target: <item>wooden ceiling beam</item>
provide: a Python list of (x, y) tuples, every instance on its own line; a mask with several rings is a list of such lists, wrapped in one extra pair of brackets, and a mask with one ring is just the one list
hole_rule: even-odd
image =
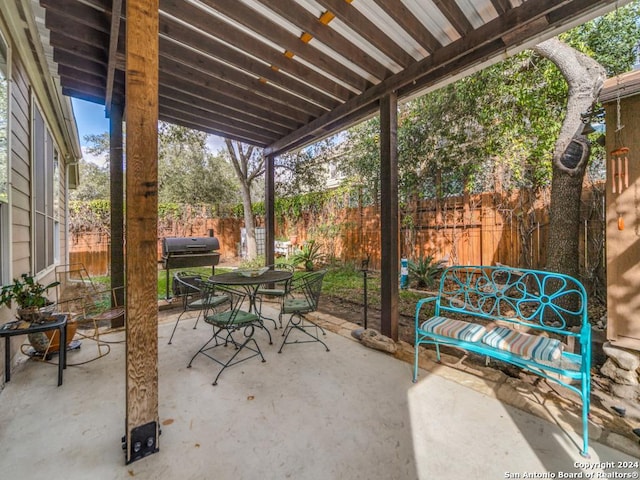
[(356, 32), (385, 55), (399, 65), (404, 68), (416, 61), (413, 57), (399, 46), (385, 33), (363, 14), (349, 3), (344, 0), (316, 0), (330, 11), (350, 28)]
[(67, 25), (75, 23), (86, 25), (100, 31), (105, 34), (109, 34), (110, 30), (108, 20), (105, 14), (99, 10), (95, 9), (76, 0), (40, 0), (41, 6), (45, 8), (47, 12), (55, 12), (67, 19)]
[(423, 47), (427, 52), (432, 53), (443, 46), (437, 39), (402, 2), (390, 2), (387, 0), (374, 0), (378, 6), (411, 35), (411, 37)]
[[(74, 79), (85, 84), (97, 87), (104, 88), (104, 77), (85, 72), (77, 69), (71, 66), (63, 65), (58, 65), (58, 74), (63, 77)], [(124, 83), (116, 83), (113, 89), (121, 95), (124, 93)]]
[(169, 98), (182, 103), (188, 106), (202, 109), (211, 114), (226, 118), (230, 122), (237, 121), (261, 130), (266, 130), (277, 134), (281, 136), (290, 132), (291, 128), (284, 127), (270, 120), (263, 117), (253, 116), (247, 113), (231, 109), (222, 104), (213, 102), (204, 97), (200, 97), (184, 91), (176, 89), (168, 85), (160, 85), (160, 96), (164, 98)]
[(163, 35), (180, 40), (183, 44), (199, 50), (226, 63), (255, 76), (263, 78), (272, 84), (297, 94), (327, 109), (335, 108), (341, 102), (319, 90), (295, 78), (281, 73), (262, 62), (243, 54), (223, 43), (216, 40), (200, 31), (196, 31), (176, 21), (171, 17), (163, 16), (160, 30)]
[(79, 56), (72, 53), (57, 49), (54, 49), (53, 60), (60, 66), (68, 66), (77, 70), (104, 78), (106, 75), (106, 66), (91, 60)]
[(258, 142), (249, 138), (233, 135), (223, 131), (219, 131), (206, 127), (190, 123), (181, 119), (171, 117), (160, 113), (159, 119), (165, 122), (185, 127), (190, 129), (202, 131), (210, 134), (228, 138), (243, 143), (253, 145), (260, 148), (264, 148), (265, 144)]
[(102, 95), (98, 96), (82, 91), (69, 87), (63, 86), (62, 91), (63, 95), (83, 100), (89, 102), (97, 104), (104, 105), (104, 96)]
[(162, 102), (161, 105), (177, 112), (182, 112), (192, 117), (202, 118), (202, 123), (216, 129), (220, 129), (224, 126), (228, 127), (230, 132), (243, 133), (241, 134), (255, 137), (256, 139), (261, 138), (263, 142), (268, 142), (273, 140), (279, 138), (280, 134), (273, 132), (268, 132), (262, 129), (257, 129), (253, 125), (237, 121), (232, 121), (216, 112), (212, 112), (202, 108), (193, 106), (161, 95)]
[(91, 61), (101, 63), (106, 65), (107, 58), (106, 53), (103, 49), (79, 42), (58, 31), (50, 31), (50, 41), (52, 46), (63, 51), (68, 52)]
[(231, 110), (252, 115), (258, 117), (271, 120), (273, 123), (278, 124), (290, 130), (294, 130), (304, 123), (298, 122), (280, 114), (278, 111), (264, 108), (251, 104), (246, 104), (236, 99), (231, 98), (216, 89), (209, 86), (204, 86), (199, 83), (195, 82), (190, 78), (185, 78), (177, 72), (165, 71), (160, 70), (160, 80), (161, 88), (165, 86), (179, 90), (189, 95), (196, 96), (221, 105), (224, 105)]
[[(316, 88), (325, 93), (342, 101), (352, 98), (355, 94), (347, 88), (310, 68), (302, 63), (285, 56), (281, 50), (277, 50), (266, 44), (259, 42), (252, 36), (213, 16), (208, 16), (201, 10), (181, 0), (161, 0), (161, 7), (163, 12), (189, 24), (198, 29), (242, 50), (253, 61), (259, 60), (271, 66), (275, 71), (287, 72), (291, 77), (303, 79), (309, 85)], [(161, 16), (161, 30), (163, 27), (163, 20)]]
[(280, 0), (276, 1), (258, 0), (263, 4), (307, 33), (342, 56), (380, 80), (394, 74), (387, 67), (353, 44), (351, 40), (345, 37), (335, 30), (320, 22), (318, 18), (294, 0)]
[(291, 52), (325, 72), (353, 87), (359, 91), (364, 91), (373, 84), (348, 68), (340, 62), (309, 44), (302, 42), (299, 38), (277, 23), (259, 14), (248, 6), (241, 2), (230, 2), (226, 0), (201, 0), (201, 1), (228, 17), (238, 22), (253, 31), (268, 38), (274, 43), (281, 46), (285, 50)]
[(461, 36), (464, 36), (468, 33), (473, 30), (473, 27), (462, 11), (454, 0), (433, 0), (435, 5), (442, 13)]
[(231, 67), (218, 61), (198, 53), (177, 43), (171, 41), (164, 37), (160, 37), (160, 47), (162, 56), (193, 68), (208, 76), (249, 90), (252, 94), (270, 101), (279, 102), (290, 108), (298, 110), (302, 113), (314, 117), (320, 116), (330, 109), (321, 107), (307, 100), (266, 82), (262, 82), (254, 76)]
[(57, 32), (75, 41), (101, 49), (108, 43), (108, 35), (91, 25), (84, 23), (78, 23), (74, 24), (73, 28), (69, 28), (69, 20), (67, 16), (52, 10), (46, 13), (45, 22), (45, 26), (51, 31)]
[(117, 61), (116, 58), (118, 51), (119, 36), (120, 32), (122, 7), (122, 0), (112, 0), (111, 21), (110, 27), (109, 44), (107, 64), (106, 93), (105, 104), (107, 117), (110, 117), (113, 98), (114, 82), (115, 73)]
[(503, 14), (507, 11), (512, 8), (511, 4), (509, 0), (491, 0), (491, 2), (495, 9), (499, 16)]
[(198, 125), (215, 131), (226, 132), (233, 135), (251, 139), (262, 144), (266, 144), (270, 143), (276, 139), (277, 135), (268, 136), (258, 133), (232, 127), (224, 123), (221, 123), (211, 119), (197, 115), (192, 114), (179, 109), (175, 109), (170, 105), (166, 103), (160, 105), (160, 111), (163, 115), (186, 121), (194, 125)]
[(220, 95), (228, 97), (226, 101), (232, 98), (236, 99), (245, 104), (251, 105), (263, 109), (267, 118), (271, 114), (268, 112), (277, 112), (282, 116), (286, 117), (296, 122), (304, 124), (313, 118), (308, 114), (279, 102), (260, 96), (249, 89), (243, 88), (221, 80), (198, 70), (186, 64), (169, 57), (163, 51), (160, 61), (160, 73), (173, 73), (171, 74), (187, 77), (189, 82), (194, 83)]

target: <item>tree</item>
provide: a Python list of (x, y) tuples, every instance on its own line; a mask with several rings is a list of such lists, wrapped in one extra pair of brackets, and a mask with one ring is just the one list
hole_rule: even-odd
[(168, 124), (161, 122), (159, 126), (159, 201), (164, 202), (184, 203), (194, 205), (203, 203), (210, 204), (230, 203), (238, 200), (236, 193), (236, 184), (233, 178), (233, 173), (227, 162), (220, 156), (211, 154), (206, 147), (207, 134), (180, 126)]
[(247, 242), (247, 257), (250, 259), (255, 259), (257, 255), (257, 248), (255, 236), (255, 225), (252, 205), (251, 188), (255, 181), (264, 174), (265, 170), (264, 157), (251, 145), (244, 145), (239, 142), (225, 139), (225, 143), (227, 151), (228, 159), (236, 173), (236, 177), (240, 184), (240, 190), (243, 206), (245, 227)]
[(84, 201), (99, 200), (108, 200), (110, 197), (109, 182), (110, 182), (108, 165), (104, 166), (100, 166), (95, 163), (86, 160), (82, 158), (79, 163), (80, 185), (74, 190), (70, 191), (70, 196), (71, 200), (80, 200)]
[(606, 76), (605, 70), (597, 61), (573, 48), (556, 38), (552, 38), (534, 47), (534, 51), (553, 62), (563, 75), (568, 85), (568, 94), (565, 117), (553, 152), (552, 163), (553, 176), (552, 181), (548, 249), (546, 267), (550, 270), (567, 274), (577, 277), (579, 273), (579, 262), (580, 200), (585, 171), (590, 155), (590, 142), (582, 132), (584, 128), (583, 116), (588, 114), (597, 100)]

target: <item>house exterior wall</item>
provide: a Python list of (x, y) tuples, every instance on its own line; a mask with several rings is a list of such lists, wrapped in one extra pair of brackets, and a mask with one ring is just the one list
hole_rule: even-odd
[[(0, 251), (8, 252), (8, 261), (1, 263), (0, 283), (5, 284), (24, 273), (33, 273), (42, 284), (55, 280), (55, 264), (66, 262), (68, 248), (66, 230), (67, 172), (70, 164), (74, 166), (79, 154), (79, 149), (76, 131), (70, 132), (68, 125), (63, 119), (71, 114), (62, 110), (69, 103), (65, 100), (57, 104), (52, 98), (59, 98), (52, 94), (52, 83), (46, 62), (39, 60), (37, 44), (39, 37), (31, 24), (30, 2), (23, 0), (8, 0), (0, 5), (0, 33), (8, 46), (9, 113), (8, 140), (8, 203), (4, 205), (8, 213), (2, 226), (8, 233)], [(44, 173), (34, 167), (34, 114), (36, 108), (43, 119), (46, 151), (58, 160), (58, 174), (55, 179), (58, 203), (58, 227), (53, 230), (57, 238), (47, 238), (47, 246), (51, 243), (57, 246), (57, 251), (48, 250), (49, 258), (56, 260), (44, 268), (37, 268), (34, 256), (36, 241), (34, 229), (34, 190), (41, 185)], [(0, 305), (0, 324), (14, 319), (14, 310)], [(12, 337), (11, 350), (12, 362), (20, 352), (19, 345), (25, 341), (24, 337)], [(0, 344), (0, 371), (4, 371), (5, 345), (3, 340)], [(49, 291), (50, 298), (55, 298), (55, 291)], [(4, 374), (0, 378), (0, 388), (4, 383)]]

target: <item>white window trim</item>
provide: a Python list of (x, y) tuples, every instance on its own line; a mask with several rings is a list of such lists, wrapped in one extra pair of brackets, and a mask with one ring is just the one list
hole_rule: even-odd
[(13, 91), (12, 84), (12, 46), (4, 32), (3, 26), (0, 24), (0, 40), (6, 45), (7, 59), (6, 57), (7, 71), (7, 129), (7, 199), (6, 208), (0, 209), (0, 222), (8, 228), (0, 228), (0, 244), (3, 246), (0, 249), (0, 265), (2, 266), (0, 270), (0, 284), (4, 285), (10, 283), (13, 273), (12, 263), (13, 256), (12, 233), (13, 229), (12, 212), (12, 122), (12, 95)]
[[(52, 140), (54, 156), (57, 152), (58, 162), (58, 171), (60, 176), (61, 160), (61, 154), (53, 133), (50, 128), (46, 117), (44, 111), (35, 95), (31, 94), (31, 107), (30, 130), (31, 141), (30, 162), (31, 186), (30, 190), (31, 200), (30, 223), (31, 221), (31, 255), (30, 268), (34, 275), (38, 278), (44, 277), (54, 270), (57, 263), (60, 257), (59, 249), (60, 243), (59, 235), (60, 229), (60, 205), (57, 211), (54, 210), (52, 218), (54, 223), (52, 232), (54, 247), (53, 258), (49, 259), (50, 265), (46, 266), (43, 270), (37, 271), (36, 258), (36, 198), (34, 186), (35, 170), (35, 141), (34, 134), (35, 110), (37, 109), (43, 120), (44, 128), (45, 154), (46, 154), (46, 142), (48, 137)], [(46, 213), (46, 204), (45, 206), (45, 219), (50, 218)], [(49, 246), (45, 244), (45, 250)]]

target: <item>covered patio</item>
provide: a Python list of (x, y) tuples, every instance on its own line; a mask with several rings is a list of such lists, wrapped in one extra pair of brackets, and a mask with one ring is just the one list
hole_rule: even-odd
[[(626, 468), (584, 467), (602, 462), (639, 461), (634, 457), (593, 440), (589, 461), (579, 456), (579, 414), (554, 409), (550, 403), (539, 403), (553, 419), (544, 419), (498, 400), (495, 382), (439, 365), (422, 371), (419, 383), (411, 384), (411, 363), (361, 345), (349, 334), (356, 325), (324, 314), (316, 318), (330, 330), (326, 340), (332, 350), (328, 353), (318, 344), (289, 345), (278, 355), (280, 335), (274, 335), (274, 345), (268, 345), (266, 334), (257, 336), (267, 363), (255, 359), (228, 369), (214, 388), (210, 385), (216, 369), (211, 361), (197, 361), (191, 369), (185, 368), (190, 357), (211, 331), (204, 323), (192, 330), (193, 321), (185, 319), (171, 345), (166, 344), (177, 312), (161, 312), (158, 334), (159, 350), (161, 447), (159, 453), (125, 466), (118, 445), (122, 432), (125, 344), (113, 344), (111, 353), (98, 361), (67, 369), (63, 387), (56, 387), (55, 366), (24, 361), (2, 394), (0, 442), (3, 446), (0, 468), (4, 478), (36, 479), (46, 473), (48, 478), (81, 479), (171, 478), (306, 479), (355, 479), (506, 478), (505, 474), (537, 473), (632, 472)], [(92, 355), (93, 344), (86, 341), (79, 351), (69, 353), (72, 363)], [(125, 339), (123, 330), (107, 335), (112, 342)], [(521, 391), (513, 397), (526, 402)], [(591, 434), (602, 434), (595, 426)]]
[[(159, 323), (155, 289), (157, 213), (157, 123), (159, 119), (262, 147), (266, 160), (266, 264), (274, 261), (274, 166), (278, 155), (317, 141), (372, 116), (380, 114), (381, 199), (382, 293), (382, 333), (397, 340), (398, 318), (397, 298), (399, 269), (396, 124), (397, 102), (408, 100), (613, 9), (619, 3), (612, 0), (505, 0), (416, 2), (387, 0), (256, 1), (229, 2), (214, 0), (15, 0), (10, 8), (34, 13), (52, 73), (63, 94), (103, 104), (111, 122), (112, 234), (112, 287), (126, 286), (125, 379), (119, 363), (104, 372), (105, 378), (88, 369), (87, 378), (121, 385), (126, 407), (116, 406), (125, 415), (124, 436), (126, 462), (132, 461), (132, 432), (140, 428), (152, 428), (162, 451), (179, 448), (168, 424), (163, 429), (165, 436), (158, 438), (163, 421), (159, 407), (170, 401), (164, 392), (192, 394), (202, 389), (172, 386), (158, 342)], [(375, 376), (391, 384), (378, 386), (380, 391), (406, 392), (401, 376), (379, 365)], [(243, 428), (263, 449), (271, 430), (264, 424), (259, 428)], [(123, 117), (127, 125), (126, 160), (126, 199), (123, 195)], [(400, 441), (401, 456), (390, 463), (401, 469), (410, 462), (406, 444)], [(330, 369), (313, 376), (319, 386), (333, 378)], [(377, 410), (377, 422), (388, 423), (392, 411)], [(309, 463), (315, 454), (312, 443), (310, 450), (299, 453), (302, 462)], [(242, 422), (246, 412), (230, 410), (234, 422)], [(221, 439), (222, 430), (213, 422), (209, 433)], [(368, 444), (375, 436), (354, 439), (355, 446)], [(399, 438), (407, 438), (407, 418), (397, 420), (404, 426)], [(323, 352), (314, 352), (313, 363), (322, 366)], [(107, 427), (116, 432), (122, 425), (116, 417)], [(187, 397), (187, 405), (197, 405), (203, 398)], [(54, 418), (67, 410), (62, 406), (52, 410)], [(218, 447), (216, 443), (203, 458), (210, 459)], [(287, 367), (267, 370), (278, 377)], [(296, 367), (291, 375), (312, 370)], [(301, 452), (299, 442), (287, 450)], [(335, 477), (350, 478), (348, 469)], [(152, 468), (160, 469), (165, 462), (158, 460)], [(395, 445), (395, 434), (385, 438)], [(127, 243), (126, 262), (122, 246)], [(193, 446), (196, 440), (182, 439)], [(247, 447), (251, 459), (254, 447)]]

